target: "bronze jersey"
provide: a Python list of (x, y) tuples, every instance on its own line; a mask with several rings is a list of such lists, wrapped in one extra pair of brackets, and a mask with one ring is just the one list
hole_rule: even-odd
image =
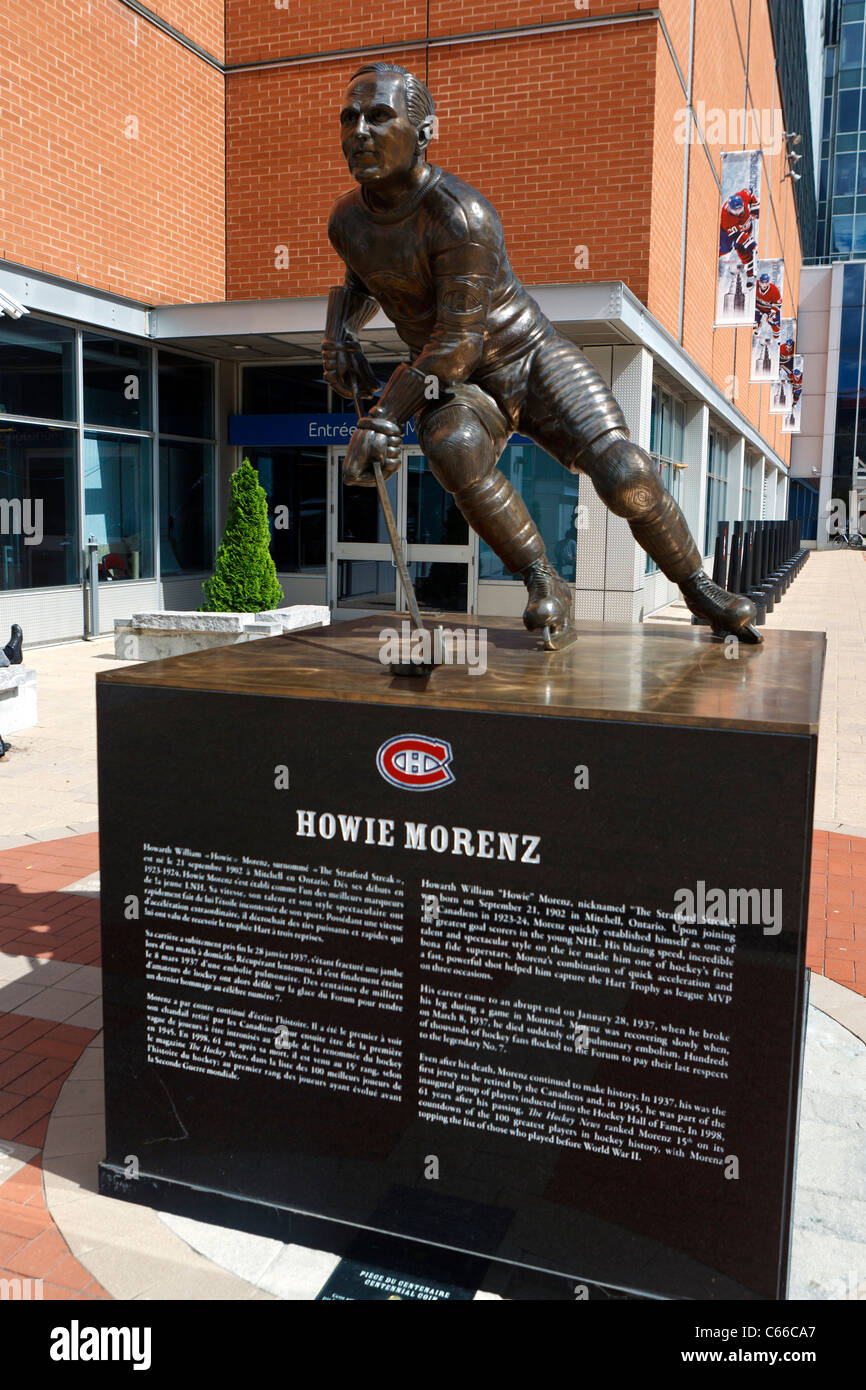
[(329, 219), (328, 233), (331, 243), (347, 267), (346, 286), (377, 301), (409, 348), (413, 366), (445, 383), (456, 383), (485, 375), (522, 356), (552, 331), (552, 326), (513, 272), (507, 257), (500, 219), (488, 201), (466, 182), (431, 165), (426, 182), (398, 207), (385, 213), (371, 209), (360, 187), (339, 198)]

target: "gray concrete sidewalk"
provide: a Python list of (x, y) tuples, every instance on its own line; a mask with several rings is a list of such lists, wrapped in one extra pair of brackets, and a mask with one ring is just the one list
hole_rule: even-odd
[(24, 663), (37, 671), (39, 725), (6, 737), (13, 747), (0, 762), (0, 849), (7, 848), (29, 836), (41, 839), (54, 839), (66, 834), (97, 830), (96, 730), (95, 721), (95, 674), (121, 664), (115, 659), (113, 638), (28, 649), (25, 635)]
[[(825, 830), (844, 825), (855, 833), (866, 834), (866, 552), (843, 551), (813, 552), (798, 576), (761, 630), (767, 642), (772, 641), (774, 631), (825, 630), (828, 641), (819, 731), (815, 810), (815, 823)], [(648, 621), (691, 622), (690, 615), (683, 602), (677, 602), (653, 615)]]

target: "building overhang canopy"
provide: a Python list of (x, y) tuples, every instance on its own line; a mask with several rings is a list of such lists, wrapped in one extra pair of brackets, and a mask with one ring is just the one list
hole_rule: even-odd
[[(108, 331), (147, 338), (159, 344), (235, 362), (292, 361), (319, 361), (327, 304), (326, 297), (228, 301), (169, 305), (153, 307), (5, 263), (0, 264), (0, 287), (29, 309)], [(726, 427), (744, 436), (747, 444), (784, 472), (788, 466), (750, 422), (621, 281), (569, 283), (527, 287), (558, 331), (582, 347), (644, 347), (654, 358), (656, 375), (689, 399), (706, 404)], [(370, 356), (394, 357), (406, 351), (391, 322), (380, 311), (363, 330), (362, 343)]]

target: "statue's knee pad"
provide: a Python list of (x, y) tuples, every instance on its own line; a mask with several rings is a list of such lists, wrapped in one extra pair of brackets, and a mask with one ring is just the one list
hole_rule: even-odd
[(593, 462), (587, 470), (599, 495), (612, 512), (632, 522), (646, 518), (664, 504), (666, 494), (652, 460), (639, 448), (626, 439), (615, 439)]
[(492, 472), (496, 461), (496, 449), (491, 435), (475, 411), (465, 404), (446, 404), (426, 412), (419, 423), (419, 442), (432, 472), (441, 485), (451, 494), (459, 493), (483, 479)]

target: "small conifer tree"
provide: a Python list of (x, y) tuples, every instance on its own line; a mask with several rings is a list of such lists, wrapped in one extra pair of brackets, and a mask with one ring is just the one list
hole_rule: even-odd
[(224, 532), (215, 560), (213, 576), (203, 583), (202, 612), (237, 612), (252, 613), (274, 609), (283, 605), (283, 596), (271, 555), (266, 495), (258, 480), (257, 471), (247, 458), (231, 476), (231, 500)]

